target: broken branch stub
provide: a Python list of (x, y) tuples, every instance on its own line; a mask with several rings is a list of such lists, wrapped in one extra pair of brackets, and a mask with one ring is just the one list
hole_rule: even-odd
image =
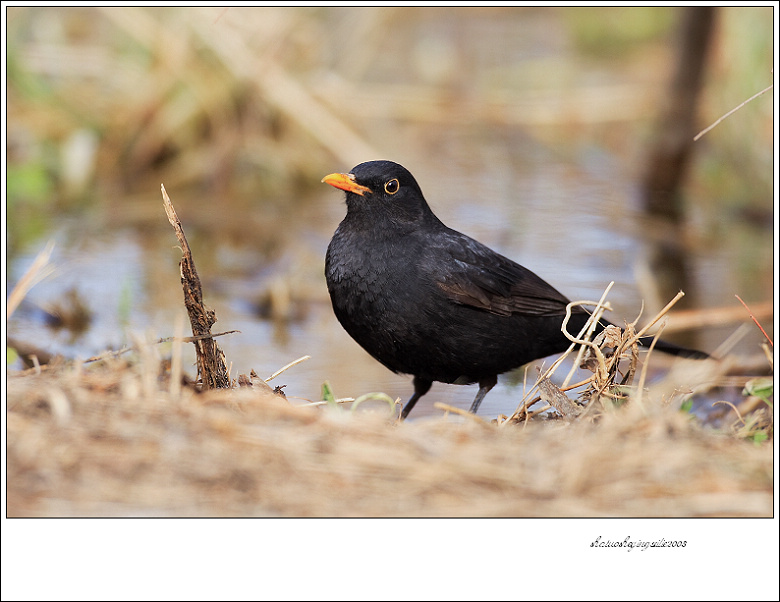
[(204, 389), (230, 388), (230, 380), (223, 351), (212, 337), (210, 329), (217, 320), (215, 312), (203, 304), (201, 283), (194, 265), (194, 261), (181, 224), (163, 185), (161, 189), (164, 205), (168, 219), (174, 229), (182, 251), (182, 258), (180, 262), (180, 271), (185, 303), (191, 325), (196, 350), (198, 377)]

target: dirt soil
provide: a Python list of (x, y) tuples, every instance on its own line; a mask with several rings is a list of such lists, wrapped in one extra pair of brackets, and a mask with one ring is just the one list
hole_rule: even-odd
[(504, 425), (452, 415), (398, 423), (389, 416), (387, 404), (368, 402), (354, 413), (343, 407), (301, 407), (256, 386), (198, 394), (190, 388), (171, 394), (169, 383), (142, 363), (112, 362), (47, 370), (41, 374), (8, 375), (7, 464), (7, 516), (112, 516), (451, 517), (628, 516), (635, 517), (772, 516), (773, 491), (772, 442), (760, 445), (701, 427), (691, 416), (666, 406), (627, 408), (605, 414), (595, 421), (532, 420), (524, 424)]

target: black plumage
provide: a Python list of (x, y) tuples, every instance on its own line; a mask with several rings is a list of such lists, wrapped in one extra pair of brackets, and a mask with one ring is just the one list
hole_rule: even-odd
[[(406, 168), (389, 161), (372, 161), (355, 166), (349, 174), (331, 174), (322, 181), (346, 191), (347, 215), (336, 230), (326, 253), (325, 275), (335, 315), (348, 333), (372, 356), (392, 371), (414, 375), (414, 393), (401, 413), (404, 418), (435, 381), (459, 384), (479, 383), (479, 391), (469, 411), (476, 412), (484, 396), (497, 383), (497, 375), (527, 363), (565, 350), (571, 342), (560, 332), (568, 299), (536, 274), (473, 239), (444, 225), (430, 209), (416, 180)], [(660, 341), (655, 346), (662, 351), (696, 358), (707, 355)], [(575, 335), (589, 318), (583, 309), (575, 307), (567, 330)]]

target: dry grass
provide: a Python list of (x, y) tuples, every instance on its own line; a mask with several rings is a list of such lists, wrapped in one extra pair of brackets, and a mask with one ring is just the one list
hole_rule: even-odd
[[(9, 375), (7, 397), (7, 514), (15, 516), (772, 516), (772, 446), (705, 429), (668, 403), (678, 387), (669, 379), (641, 404), (610, 412), (608, 402), (584, 420), (570, 422), (533, 419), (496, 425), (479, 420), (446, 418), (396, 424), (383, 410), (375, 413), (293, 406), (273, 394), (244, 388), (200, 394), (170, 386), (151, 353), (128, 364), (117, 360), (49, 369), (37, 374)], [(554, 125), (559, 127), (636, 119), (653, 110), (652, 96), (622, 88), (515, 89), (484, 81), (459, 68), (471, 91), (462, 98), (434, 81), (373, 81), (365, 73), (377, 70), (410, 15), (402, 10), (352, 12), (346, 21), (318, 11), (216, 9), (154, 10), (125, 7), (64, 12), (58, 18), (75, 29), (74, 40), (36, 41), (35, 36), (15, 35), (10, 46), (21, 73), (33, 79), (13, 80), (9, 102), (10, 148), (23, 156), (38, 147), (25, 140), (52, 140), (62, 147), (73, 133), (87, 128), (100, 134), (100, 151), (92, 158), (90, 172), (109, 191), (149, 190), (148, 182), (166, 181), (173, 190), (198, 181), (235, 182), (244, 177), (247, 189), (288, 185), (301, 173), (318, 173), (335, 158), (348, 165), (378, 154), (384, 130), (368, 137), (377, 117), (411, 123), (475, 121), (490, 124)], [(121, 203), (128, 220), (159, 222), (158, 200)], [(9, 14), (21, 30), (54, 12), (18, 7)], [(711, 379), (681, 364), (685, 386)], [(741, 157), (764, 157), (763, 146), (750, 144)], [(768, 172), (760, 160), (745, 163)], [(63, 167), (60, 179), (71, 182)]]
[(540, 516), (772, 516), (773, 484), (772, 448), (702, 428), (695, 420), (663, 403), (634, 405), (601, 414), (597, 421), (532, 420), (514, 425), (445, 418), (396, 423), (381, 402), (374, 411), (350, 412), (342, 408), (297, 407), (275, 394), (250, 387), (197, 394), (190, 387), (173, 396), (169, 382), (159, 377), (153, 353), (129, 364), (115, 360), (8, 377), (7, 452), (8, 516)]
[[(469, 122), (539, 128), (562, 128), (566, 137), (586, 125), (635, 122), (655, 114), (666, 67), (663, 53), (637, 42), (619, 67), (638, 76), (622, 82), (582, 76), (582, 64), (556, 64), (556, 77), (551, 77), (547, 60), (505, 61), (527, 53), (502, 47), (516, 35), (517, 25), (536, 18), (539, 28), (554, 25), (553, 12), (507, 10), (391, 7), (379, 9), (216, 7), (16, 7), (9, 8), (9, 163), (15, 164), (40, 152), (30, 140), (43, 140), (70, 154), (68, 140), (79, 134), (93, 134), (98, 151), (77, 163), (81, 170), (58, 166), (58, 179), (74, 194), (82, 184), (84, 169), (108, 191), (144, 192), (164, 180), (172, 191), (194, 183), (236, 183), (248, 171), (261, 172), (265, 177), (247, 180), (246, 186), (278, 192), (302, 173), (313, 178), (335, 159), (346, 166), (397, 151), (376, 124), (389, 119), (421, 125)], [(740, 9), (724, 12), (725, 32), (707, 93), (704, 120), (711, 120), (733, 106), (724, 93), (743, 101), (745, 92), (770, 77), (771, 53), (755, 53), (743, 38), (765, 20), (761, 11)], [(772, 188), (766, 149), (745, 132), (771, 130), (771, 103), (754, 104), (725, 126), (739, 128), (739, 135), (722, 133), (736, 145), (744, 162), (732, 165), (736, 174), (750, 168)], [(126, 211), (129, 218), (143, 219), (151, 209), (140, 198)], [(628, 10), (623, 14), (623, 30), (644, 21), (643, 14)], [(569, 36), (576, 37), (582, 10), (569, 14)], [(428, 38), (447, 20), (454, 22), (455, 31)], [(724, 178), (729, 179), (729, 162), (723, 161)], [(757, 44), (772, 32), (763, 27)], [(744, 175), (734, 185), (746, 189)], [(420, 39), (417, 27), (429, 35)]]

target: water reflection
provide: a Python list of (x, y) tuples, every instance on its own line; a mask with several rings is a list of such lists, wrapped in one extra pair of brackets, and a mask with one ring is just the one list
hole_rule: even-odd
[[(649, 244), (670, 231), (641, 217), (635, 184), (643, 146), (642, 121), (657, 114), (657, 91), (669, 64), (662, 31), (646, 46), (627, 25), (649, 24), (645, 14), (621, 12), (621, 27), (604, 28), (602, 11), (519, 8), (510, 9), (273, 9), (189, 10), (23, 10), (13, 27), (48, 22), (14, 38), (17, 66), (64, 95), (71, 89), (79, 91), (65, 103), (53, 94), (46, 122), (56, 125), (51, 140), (38, 141), (28, 120), (41, 98), (31, 103), (20, 88), (9, 99), (9, 150), (34, 157), (56, 141), (77, 117), (108, 134), (95, 173), (104, 188), (95, 194), (92, 220), (50, 215), (57, 228), (56, 275), (35, 287), (8, 324), (9, 334), (69, 357), (85, 357), (126, 344), (133, 332), (154, 338), (172, 336), (176, 317), (183, 314), (176, 244), (161, 207), (158, 184), (163, 179), (183, 221), (203, 284), (205, 301), (217, 311), (216, 329), (242, 331), (221, 340), (234, 376), (251, 370), (266, 376), (301, 355), (313, 358), (282, 376), (288, 395), (316, 399), (324, 379), (343, 397), (378, 390), (406, 399), (411, 391), (410, 377), (390, 374), (343, 332), (331, 311), (322, 271), (326, 245), (345, 211), (341, 194), (318, 182), (320, 176), (383, 157), (403, 164), (416, 175), (432, 208), (446, 224), (477, 239), (531, 269), (573, 299), (597, 299), (612, 279), (613, 321), (636, 318), (644, 299), (650, 315), (668, 300), (656, 294), (651, 275), (680, 269), (648, 260)], [(696, 307), (732, 306), (736, 292), (748, 301), (772, 298), (772, 226), (758, 227), (720, 211), (709, 198), (706, 207), (689, 206), (684, 230), (686, 270), (699, 292)], [(771, 121), (771, 109), (733, 127), (734, 149), (709, 159), (735, 197), (749, 189), (744, 175), (771, 171), (771, 164), (760, 160), (771, 141), (752, 134)], [(724, 31), (721, 54), (736, 62), (745, 39), (760, 47), (771, 33), (766, 9), (733, 9), (728, 16), (737, 33)], [(75, 289), (93, 313), (92, 327), (79, 337), (47, 327), (40, 308), (61, 298)], [(269, 73), (281, 75), (314, 107), (356, 131), (363, 147), (381, 148), (383, 156), (359, 156), (332, 130), (275, 89)], [(468, 408), (475, 388), (436, 384), (414, 411), (420, 417), (438, 400)], [(485, 416), (514, 409), (520, 393), (503, 379), (481, 406)], [(59, 56), (95, 27), (96, 61), (72, 60), (81, 53)], [(7, 265), (11, 286), (45, 242), (47, 234)], [(710, 328), (695, 344), (712, 351), (734, 328)], [(597, 34), (602, 59), (579, 48), (589, 20)], [(96, 87), (81, 89), (68, 70), (97, 69)], [(746, 84), (723, 64), (712, 86)], [(753, 330), (738, 349), (754, 354), (762, 337)], [(659, 29), (676, 18), (672, 9), (660, 9)], [(235, 41), (245, 60), (225, 51)], [(748, 62), (753, 70), (763, 68), (752, 51)], [(44, 214), (36, 204), (24, 220)], [(38, 196), (49, 202), (53, 192), (45, 188)], [(138, 46), (126, 50), (128, 31)], [(318, 178), (309, 173), (326, 160)], [(65, 119), (63, 106), (78, 109)], [(277, 68), (258, 70), (257, 64), (275, 64)]]
[[(632, 184), (620, 173), (619, 164), (602, 157), (580, 170), (540, 149), (539, 154), (525, 153), (530, 161), (519, 171), (494, 163), (461, 160), (442, 165), (435, 160), (414, 159), (407, 163), (414, 166), (427, 200), (445, 223), (470, 235), (538, 273), (573, 299), (598, 299), (610, 280), (617, 282), (610, 297), (615, 310), (612, 320), (634, 319), (640, 310), (643, 286), (636, 279), (647, 228), (633, 205)], [(292, 360), (307, 354), (313, 358), (277, 378), (290, 398), (319, 399), (322, 381), (329, 380), (338, 397), (356, 396), (379, 390), (405, 401), (412, 392), (411, 377), (392, 374), (357, 346), (338, 324), (331, 310), (322, 272), (325, 250), (333, 231), (345, 213), (342, 193), (324, 188), (296, 204), (281, 223), (283, 243), (270, 260), (256, 248), (223, 241), (221, 233), (198, 227), (203, 240), (191, 243), (204, 288), (205, 302), (217, 311), (215, 331), (240, 330), (220, 340), (234, 378), (253, 369), (264, 378)], [(176, 315), (184, 313), (178, 271), (179, 255), (173, 234), (163, 229), (150, 239), (127, 228), (107, 235), (87, 235), (79, 223), (64, 226), (54, 260), (59, 267), (55, 276), (36, 286), (9, 323), (9, 336), (28, 338), (52, 352), (83, 358), (127, 343), (131, 333), (149, 333), (150, 338), (172, 336)], [(75, 341), (47, 327), (37, 309), (75, 286), (96, 316), (91, 329)], [(707, 280), (708, 306), (727, 305), (738, 280), (732, 254), (710, 252), (705, 248), (691, 253), (692, 268), (700, 280)], [(522, 376), (503, 377), (485, 401), (480, 413), (486, 416), (513, 412), (522, 396), (522, 388), (507, 381), (522, 381)], [(435, 400), (467, 409), (476, 389), (437, 383), (415, 410), (415, 418), (432, 413)], [(261, 319), (256, 307), (282, 281), (296, 310), (275, 320)], [(12, 280), (23, 271), (30, 259), (24, 256), (11, 265)], [(449, 148), (452, 154), (468, 152), (454, 138)], [(710, 350), (721, 341), (705, 340), (701, 344)], [(193, 354), (184, 362), (194, 374)], [(745, 346), (756, 346), (759, 337), (751, 336)]]

